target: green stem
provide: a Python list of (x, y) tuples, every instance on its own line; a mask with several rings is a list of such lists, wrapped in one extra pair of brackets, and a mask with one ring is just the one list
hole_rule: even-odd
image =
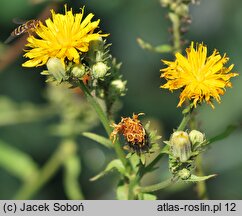
[(137, 199), (139, 196), (140, 191), (137, 191), (135, 190), (139, 184), (141, 179), (142, 178), (144, 173), (143, 174), (143, 170), (142, 172), (144, 166), (143, 165), (140, 160), (139, 166), (138, 164), (138, 169), (136, 173), (135, 172), (132, 174), (132, 178), (131, 176), (129, 180), (129, 184), (128, 199), (130, 200)]
[[(204, 200), (208, 200), (208, 195), (206, 186), (206, 182), (204, 181), (200, 181), (196, 183), (197, 192), (198, 196), (198, 198)], [(200, 176), (204, 176), (204, 173), (202, 167), (202, 155), (198, 155), (196, 159), (196, 175)]]
[[(87, 98), (87, 99), (96, 112), (107, 133), (109, 137), (111, 133), (112, 131), (112, 127), (111, 129), (110, 124), (107, 116), (102, 109), (100, 105), (91, 94), (89, 90), (81, 80), (79, 83), (82, 90)], [(120, 160), (121, 160), (125, 167), (127, 167), (127, 161), (125, 157), (125, 155), (123, 151), (119, 142), (117, 140), (114, 144), (114, 148), (117, 155)]]
[(64, 165), (63, 181), (65, 193), (68, 199), (73, 200), (83, 200), (84, 198), (84, 197), (81, 186), (79, 181), (79, 177), (81, 172), (81, 166), (80, 159), (78, 154), (73, 154), (72, 156), (66, 159), (63, 165)]
[(189, 104), (188, 107), (183, 111), (184, 115), (184, 116), (180, 124), (177, 129), (177, 131), (184, 131), (187, 125), (191, 118), (191, 116), (193, 109)]
[[(198, 198), (203, 200), (207, 200), (208, 198), (208, 196), (206, 186), (206, 182), (204, 181), (198, 181), (197, 183), (196, 181), (196, 186)], [(204, 176), (204, 174), (202, 164), (202, 154), (200, 153), (196, 158), (195, 162), (195, 166), (196, 166), (195, 172), (197, 176)], [(196, 116), (197, 115), (193, 112), (191, 115), (190, 128), (191, 130), (195, 129), (198, 130), (198, 126)]]
[(177, 129), (177, 131), (181, 131), (185, 130), (186, 126), (188, 123), (191, 117), (190, 114), (188, 114), (184, 116), (180, 124)]
[(47, 162), (44, 166), (39, 172), (39, 174), (29, 181), (24, 184), (17, 193), (14, 197), (14, 199), (21, 200), (25, 200), (29, 199), (34, 196), (43, 185), (54, 175), (66, 159), (75, 152), (76, 147), (75, 143), (71, 140), (67, 140), (62, 143), (52, 156)]
[(135, 176), (132, 180), (132, 177), (129, 181), (128, 192), (128, 200), (134, 200), (135, 199), (134, 188), (137, 184), (137, 180)]
[(91, 94), (89, 90), (81, 80), (79, 83), (81, 88), (88, 100), (88, 101), (94, 109), (96, 112), (107, 133), (109, 137), (112, 131), (112, 130), (109, 124), (109, 121), (106, 115), (103, 111), (100, 105), (94, 98)]
[(175, 184), (178, 180), (178, 178), (177, 178), (171, 177), (173, 178), (170, 178), (166, 180), (156, 184), (148, 186), (142, 187), (141, 186), (138, 190), (143, 193), (152, 192), (163, 189), (171, 185)]
[(181, 43), (180, 26), (180, 19), (179, 15), (176, 14), (172, 12), (170, 12), (169, 15), (169, 17), (172, 23), (173, 39), (173, 52), (175, 53), (180, 52), (181, 54)]

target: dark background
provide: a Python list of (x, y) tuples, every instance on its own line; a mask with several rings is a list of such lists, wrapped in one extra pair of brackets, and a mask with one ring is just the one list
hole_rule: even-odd
[[(172, 59), (171, 55), (154, 53), (140, 49), (136, 41), (137, 36), (155, 45), (171, 42), (170, 36), (167, 30), (170, 24), (166, 17), (167, 10), (161, 8), (158, 0), (97, 0), (73, 1), (63, 1), (77, 13), (84, 4), (86, 13), (91, 12), (95, 14), (94, 20), (101, 18), (100, 26), (103, 31), (111, 33), (108, 40), (112, 45), (111, 49), (113, 56), (123, 63), (121, 69), (124, 76), (128, 81), (128, 93), (122, 100), (122, 107), (119, 112), (119, 116), (130, 116), (133, 112), (137, 113), (142, 112), (146, 113), (146, 118), (152, 119), (162, 135), (164, 140), (168, 139), (173, 128), (177, 127), (182, 117), (181, 113), (182, 109), (176, 107), (178, 103), (178, 93), (172, 93), (160, 88), (161, 82), (159, 69), (163, 67), (160, 59)], [(242, 34), (242, 2), (238, 0), (201, 0), (200, 5), (191, 5), (191, 11), (192, 23), (189, 31), (185, 36), (186, 40), (207, 43), (210, 53), (216, 48), (221, 54), (226, 53), (230, 58), (230, 62), (235, 64), (234, 71), (240, 73), (242, 66), (241, 60)], [(206, 174), (218, 173), (217, 177), (207, 182), (209, 197), (213, 199), (242, 199), (242, 134), (239, 128), (230, 136), (224, 140), (216, 143), (204, 154), (204, 168)], [(18, 103), (28, 102), (37, 105), (42, 105), (46, 103), (43, 91), (45, 87), (45, 78), (39, 74), (42, 69), (25, 69), (20, 66), (24, 60), (21, 56), (0, 72), (0, 97), (5, 96)], [(37, 122), (0, 127), (0, 139), (5, 142), (30, 154), (40, 165), (44, 164), (56, 147), (59, 140), (48, 133), (48, 121)], [(117, 176), (115, 172), (94, 183), (87, 180), (103, 169), (110, 158), (110, 154), (93, 142), (80, 138), (80, 151), (83, 169), (80, 180), (86, 199), (115, 199), (114, 187), (117, 182)], [(215, 102), (215, 110), (205, 104), (198, 109), (201, 127), (206, 136), (210, 137), (224, 130), (228, 125), (242, 122), (242, 105), (241, 94), (242, 90), (241, 77), (232, 78), (233, 88), (227, 90), (220, 105)], [(36, 17), (49, 2), (45, 1), (41, 4), (31, 4), (31, 1), (23, 0), (1, 0), (0, 13), (0, 41), (4, 41), (16, 26), (11, 20), (16, 17), (28, 20)], [(40, 199), (66, 199), (62, 185), (62, 170), (33, 198)], [(181, 187), (173, 187), (157, 193), (159, 199), (197, 199), (194, 186), (189, 184)], [(19, 187), (20, 182), (3, 169), (0, 163), (0, 199), (10, 199)], [(167, 165), (167, 158), (161, 162), (161, 168), (156, 172), (148, 176), (144, 181), (154, 183), (168, 176)], [(5, 45), (0, 44), (1, 57), (5, 55)], [(99, 132), (103, 131), (101, 127), (94, 129)], [(59, 12), (64, 12), (61, 5)]]

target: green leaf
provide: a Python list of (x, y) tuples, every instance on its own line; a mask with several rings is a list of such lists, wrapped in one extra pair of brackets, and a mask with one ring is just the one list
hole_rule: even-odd
[(155, 152), (159, 150), (160, 150), (160, 145), (157, 143), (153, 143), (151, 148), (150, 151), (151, 152)]
[(133, 152), (129, 152), (126, 156), (127, 160), (128, 159), (134, 154)]
[(140, 157), (141, 163), (144, 165), (146, 162), (146, 155), (145, 154), (141, 154)]
[(28, 181), (30, 177), (31, 178), (34, 178), (38, 173), (38, 167), (37, 165), (29, 155), (5, 143), (1, 141), (0, 142), (0, 166), (7, 170), (8, 172), (24, 181)]
[(146, 42), (140, 38), (137, 38), (137, 42), (142, 49), (151, 50), (149, 51), (154, 51), (154, 47), (149, 43)]
[(182, 112), (183, 115), (185, 115), (191, 112), (192, 107), (193, 109), (193, 104), (191, 104), (187, 106)]
[(160, 53), (167, 53), (172, 52), (173, 49), (172, 46), (171, 46), (167, 44), (160, 45), (156, 46), (151, 45), (150, 43), (146, 42), (140, 38), (137, 38), (137, 42), (141, 48), (147, 50)]
[(147, 193), (143, 193), (142, 196), (143, 194), (143, 199), (146, 200), (156, 200), (157, 198), (155, 195)]
[(130, 158), (129, 157), (131, 164), (131, 165), (133, 168), (133, 170), (138, 170), (138, 166), (140, 162), (140, 158), (141, 159), (139, 155), (136, 154), (138, 153), (133, 153), (135, 154), (132, 154)]
[(158, 155), (154, 158), (152, 162), (150, 163), (145, 167), (143, 167), (141, 172), (143, 176), (146, 173), (154, 171), (155, 169), (154, 167), (158, 162), (164, 155), (165, 154), (170, 154), (169, 150), (168, 152), (169, 145), (168, 147), (167, 145), (163, 147)]
[(149, 137), (152, 143), (160, 139), (161, 139), (162, 136), (156, 135), (157, 134), (157, 130), (151, 130), (149, 133)]
[(114, 146), (111, 141), (111, 140), (105, 137), (89, 132), (83, 132), (82, 135), (97, 142), (98, 143), (108, 148), (114, 148)]
[(159, 53), (169, 53), (173, 51), (173, 50), (172, 46), (171, 46), (167, 44), (163, 44), (165, 45), (160, 45), (155, 47), (154, 50)]
[(126, 175), (125, 170), (125, 168), (122, 162), (120, 161), (122, 160), (116, 159), (115, 159), (111, 161), (107, 166), (104, 171), (103, 171), (97, 175), (91, 178), (90, 181), (95, 181), (101, 177), (102, 177), (113, 169), (117, 169), (117, 171), (123, 175)]
[(47, 70), (42, 71), (40, 74), (43, 75), (50, 75), (49, 71)]
[(147, 130), (148, 132), (150, 125), (150, 121), (148, 121), (144, 127), (146, 131)]
[(224, 139), (230, 135), (231, 133), (235, 131), (235, 128), (236, 130), (238, 126), (236, 125), (229, 125), (223, 132), (208, 140), (208, 145), (214, 142)]
[(166, 150), (162, 150), (161, 149), (160, 154), (166, 154), (170, 155), (172, 153), (170, 151), (165, 149)]
[(168, 141), (163, 141), (166, 145), (171, 146), (170, 142)]
[(77, 200), (83, 199), (83, 195), (80, 187), (79, 178), (81, 171), (81, 162), (79, 157), (76, 156), (78, 155), (74, 155), (65, 160), (64, 165), (64, 186), (65, 192), (68, 198), (68, 199)]
[(217, 174), (214, 174), (206, 176), (197, 176), (192, 174), (189, 179), (183, 181), (190, 182), (195, 182), (204, 181), (217, 176)]

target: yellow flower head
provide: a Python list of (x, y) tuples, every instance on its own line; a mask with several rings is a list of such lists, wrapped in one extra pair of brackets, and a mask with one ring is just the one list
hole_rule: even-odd
[(26, 54), (23, 56), (31, 59), (22, 64), (25, 67), (34, 67), (43, 65), (47, 62), (49, 58), (56, 57), (60, 59), (63, 63), (67, 59), (77, 64), (80, 63), (80, 54), (88, 51), (90, 41), (97, 40), (101, 37), (105, 37), (109, 34), (100, 34), (100, 32), (94, 33), (94, 32), (98, 27), (100, 20), (95, 21), (91, 21), (94, 15), (90, 13), (86, 18), (83, 18), (84, 9), (82, 8), (80, 13), (74, 15), (71, 8), (68, 12), (66, 4), (65, 6), (65, 15), (56, 13), (51, 9), (52, 18), (47, 19), (44, 24), (40, 22), (38, 27), (33, 31), (36, 33), (36, 37), (32, 35), (30, 35), (27, 40), (29, 44), (25, 45), (31, 49), (25, 50)]
[(161, 70), (161, 78), (165, 78), (167, 82), (160, 88), (165, 88), (171, 91), (178, 89), (181, 89), (180, 100), (178, 104), (178, 107), (182, 105), (186, 99), (191, 100), (195, 108), (198, 103), (205, 101), (209, 104), (214, 108), (211, 100), (213, 98), (220, 103), (220, 95), (223, 95), (225, 92), (225, 87), (231, 87), (232, 85), (229, 78), (239, 75), (236, 73), (232, 73), (231, 71), (234, 65), (233, 64), (228, 67), (224, 66), (229, 59), (226, 55), (221, 56), (217, 50), (213, 51), (212, 55), (207, 57), (207, 47), (202, 44), (198, 44), (194, 49), (194, 43), (192, 42), (189, 48), (186, 49), (187, 56), (186, 57), (180, 54), (181, 53), (176, 53), (176, 57), (175, 61), (168, 61), (162, 60), (167, 67)]

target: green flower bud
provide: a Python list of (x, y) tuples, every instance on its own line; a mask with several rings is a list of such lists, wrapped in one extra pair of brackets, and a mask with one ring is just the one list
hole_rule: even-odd
[(163, 7), (167, 7), (171, 2), (171, 0), (160, 0), (161, 6)]
[(80, 64), (79, 65), (75, 65), (72, 69), (71, 72), (73, 76), (77, 78), (81, 78), (86, 74), (86, 70), (84, 65)]
[(103, 41), (102, 37), (100, 37), (96, 40), (94, 40), (90, 41), (90, 43), (89, 47), (90, 45), (89, 50), (91, 51), (95, 51), (102, 50), (104, 45), (104, 41)]
[(197, 143), (201, 143), (204, 142), (205, 138), (205, 135), (199, 131), (195, 130), (193, 130), (189, 133), (189, 137), (193, 145)]
[(190, 171), (188, 169), (184, 168), (178, 172), (179, 177), (183, 180), (187, 180), (191, 175)]
[(102, 89), (97, 89), (97, 94), (100, 98), (104, 98), (105, 96), (104, 90)]
[(174, 2), (170, 4), (170, 7), (173, 12), (174, 10), (174, 13), (178, 15), (183, 17), (187, 17), (189, 13), (189, 9), (188, 5), (182, 3)]
[(187, 132), (181, 131), (177, 131), (173, 133), (170, 139), (170, 143), (173, 156), (177, 158), (182, 162), (186, 162), (190, 157), (191, 155), (191, 144)]
[(178, 2), (170, 2), (170, 8), (172, 11), (176, 11), (174, 10), (176, 9), (178, 4), (176, 3)]
[(59, 83), (68, 78), (66, 74), (66, 72), (64, 66), (61, 61), (61, 60), (55, 57), (48, 59), (47, 65), (46, 63), (50, 76), (51, 74)]
[(117, 80), (113, 80), (111, 83), (111, 85), (118, 93), (119, 91), (120, 95), (123, 95), (125, 93), (126, 89), (126, 83), (128, 82), (124, 81), (120, 80), (122, 79), (115, 79)]
[(101, 37), (100, 37), (96, 40), (94, 40), (90, 41), (89, 49), (86, 56), (86, 60), (87, 58), (88, 60), (89, 65), (93, 65), (94, 64), (97, 62), (101, 62), (105, 58), (104, 54), (105, 50), (105, 44)]
[(175, 13), (181, 15), (179, 16), (187, 17), (189, 13), (189, 9), (188, 5), (184, 4), (180, 4), (175, 8), (174, 12), (175, 10)]
[(94, 78), (99, 79), (97, 78), (102, 78), (106, 75), (108, 70), (109, 70), (109, 68), (105, 63), (101, 62), (98, 62), (92, 66), (92, 74)]

